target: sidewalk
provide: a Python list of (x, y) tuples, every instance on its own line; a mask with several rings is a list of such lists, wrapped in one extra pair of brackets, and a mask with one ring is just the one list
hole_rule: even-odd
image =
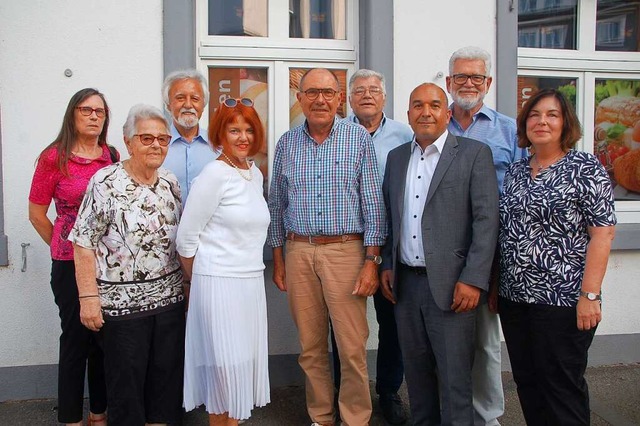
[[(640, 425), (640, 364), (589, 368), (586, 375), (591, 394), (592, 426), (623, 426)], [(306, 413), (304, 402), (304, 388), (297, 386), (273, 389), (271, 396), (272, 402), (264, 408), (254, 410), (252, 418), (243, 424), (247, 426), (257, 425), (264, 426), (307, 426), (311, 423)], [(0, 425), (56, 425), (55, 400), (37, 400), (0, 403)], [(503, 384), (505, 391), (506, 411), (500, 421), (503, 426), (525, 425), (518, 401), (515, 384), (510, 373), (504, 372), (503, 377)], [(207, 414), (201, 409), (185, 415), (183, 426), (194, 426), (207, 425)], [(374, 413), (369, 426), (382, 426), (386, 424), (379, 413), (376, 400), (374, 397)], [(404, 385), (401, 390), (404, 401), (408, 400)]]

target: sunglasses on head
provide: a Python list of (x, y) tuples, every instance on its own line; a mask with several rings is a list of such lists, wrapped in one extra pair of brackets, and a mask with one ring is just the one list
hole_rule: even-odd
[(236, 98), (228, 98), (224, 100), (223, 105), (227, 107), (232, 108), (236, 107), (239, 103), (243, 105), (248, 107), (252, 107), (254, 104), (253, 100), (248, 98), (234, 99)]

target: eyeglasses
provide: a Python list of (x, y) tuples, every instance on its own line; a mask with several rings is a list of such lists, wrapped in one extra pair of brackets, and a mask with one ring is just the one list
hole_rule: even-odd
[(224, 100), (223, 105), (227, 107), (232, 108), (236, 107), (239, 103), (243, 105), (248, 107), (252, 107), (254, 105), (254, 101), (252, 99), (246, 98), (236, 99), (232, 98), (228, 98)]
[(321, 93), (325, 101), (330, 101), (335, 97), (338, 92), (336, 90), (329, 88), (319, 89), (315, 88), (311, 88), (301, 92), (305, 94), (307, 98), (312, 101), (317, 99)]
[(454, 83), (458, 85), (464, 85), (468, 79), (471, 79), (472, 84), (476, 85), (480, 85), (484, 83), (487, 77), (483, 75), (472, 75), (460, 74), (456, 74), (452, 76), (452, 78)]
[(90, 116), (94, 111), (98, 118), (104, 118), (107, 111), (103, 108), (93, 108), (85, 106), (86, 107), (76, 107), (80, 112), (83, 116)]
[(351, 92), (354, 96), (360, 97), (364, 96), (367, 91), (368, 91), (371, 96), (377, 96), (383, 93), (381, 87), (372, 86), (368, 88), (363, 87), (359, 87), (355, 89)]
[(171, 135), (165, 134), (161, 134), (157, 136), (150, 134), (135, 134), (132, 136), (138, 136), (143, 145), (148, 146), (152, 145), (156, 139), (157, 139), (160, 146), (166, 146), (170, 143), (171, 139)]

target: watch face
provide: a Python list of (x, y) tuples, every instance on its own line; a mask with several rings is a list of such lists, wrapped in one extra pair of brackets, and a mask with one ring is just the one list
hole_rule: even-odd
[(596, 294), (592, 293), (587, 293), (587, 298), (592, 301), (596, 300), (597, 297)]

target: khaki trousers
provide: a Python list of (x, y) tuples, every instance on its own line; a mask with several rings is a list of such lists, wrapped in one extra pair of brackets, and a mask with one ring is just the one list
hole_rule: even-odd
[(298, 330), (301, 347), (299, 362), (306, 376), (306, 398), (308, 414), (314, 423), (333, 424), (335, 420), (334, 405), (334, 389), (328, 357), (328, 321), (330, 316), (334, 330), (341, 362), (341, 379), (339, 397), (339, 409), (343, 424), (349, 426), (361, 426), (368, 425), (372, 409), (366, 361), (366, 343), (369, 333), (366, 315), (366, 298), (352, 295), (356, 280), (364, 261), (364, 248), (361, 240), (322, 245), (314, 245), (304, 242), (286, 241), (286, 275), (287, 295), (291, 314)]

